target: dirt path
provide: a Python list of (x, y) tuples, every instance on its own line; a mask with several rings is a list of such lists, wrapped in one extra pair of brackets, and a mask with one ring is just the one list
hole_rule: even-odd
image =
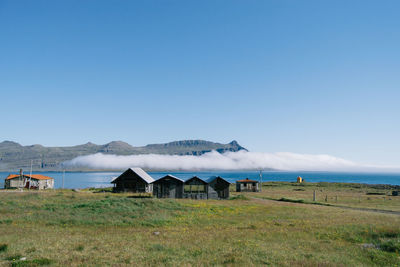
[(376, 213), (389, 214), (396, 215), (400, 216), (400, 211), (395, 211), (376, 209), (362, 208), (333, 205), (322, 205), (310, 203), (296, 203), (283, 201), (266, 199), (252, 197), (251, 199), (255, 202), (263, 204), (270, 203), (277, 204), (283, 206), (297, 206), (312, 205), (322, 207), (328, 207), (345, 209), (359, 211), (375, 212)]

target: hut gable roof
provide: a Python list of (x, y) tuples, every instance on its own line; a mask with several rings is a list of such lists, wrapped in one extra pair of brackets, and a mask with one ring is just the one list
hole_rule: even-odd
[(128, 173), (128, 172), (132, 172), (134, 173), (142, 179), (147, 183), (151, 183), (155, 181), (151, 176), (142, 169), (140, 168), (129, 168), (123, 173), (119, 176), (115, 178), (111, 181), (111, 183), (115, 183), (120, 177)]
[(250, 182), (254, 183), (258, 183), (260, 181), (252, 180), (251, 180), (247, 178), (246, 179), (238, 180), (235, 182), (243, 183)]
[(219, 176), (213, 176), (205, 180), (207, 183), (210, 183), (217, 179), (219, 179), (229, 184), (230, 184), (230, 182), (223, 178)]
[(190, 178), (185, 181), (185, 183), (187, 183), (193, 180), (198, 180), (205, 184), (206, 184), (208, 183), (204, 180), (196, 176), (194, 176)]
[(169, 174), (165, 176), (158, 179), (153, 182), (154, 183), (161, 180), (168, 179), (168, 178), (177, 180), (183, 183), (185, 181), (175, 176)]
[[(38, 174), (26, 175), (24, 173), (23, 177), (25, 178), (29, 178), (31, 177), (32, 179), (41, 180), (50, 180), (54, 179), (54, 178)], [(7, 180), (16, 179), (14, 178), (18, 178), (21, 176), (18, 174), (11, 174), (5, 179)]]

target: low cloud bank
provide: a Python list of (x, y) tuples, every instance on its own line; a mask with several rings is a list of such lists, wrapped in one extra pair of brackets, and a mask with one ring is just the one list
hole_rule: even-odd
[(94, 169), (123, 169), (131, 167), (140, 167), (155, 170), (175, 170), (190, 171), (213, 170), (250, 170), (271, 169), (291, 171), (370, 171), (396, 170), (394, 168), (389, 168), (377, 166), (370, 166), (359, 164), (340, 158), (335, 157), (328, 155), (321, 155), (299, 154), (286, 152), (274, 153), (264, 153), (240, 151), (238, 152), (228, 152), (221, 154), (214, 151), (199, 156), (185, 155), (170, 155), (150, 154), (132, 155), (126, 156), (102, 154), (100, 153), (78, 157), (64, 163), (65, 167), (86, 167)]

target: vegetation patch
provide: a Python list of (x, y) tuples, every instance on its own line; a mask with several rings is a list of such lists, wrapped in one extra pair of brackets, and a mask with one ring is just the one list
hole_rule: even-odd
[(0, 244), (0, 252), (4, 252), (7, 251), (8, 247), (8, 245), (6, 244)]
[(49, 259), (45, 258), (41, 258), (37, 259), (21, 261), (16, 261), (11, 264), (12, 267), (32, 267), (49, 265), (53, 263), (53, 261)]
[(298, 203), (304, 203), (306, 202), (302, 199), (291, 199), (285, 198), (281, 198), (277, 200), (280, 201), (287, 202)]
[(386, 195), (386, 193), (384, 192), (367, 192), (366, 195)]
[(238, 195), (237, 195), (230, 197), (230, 200), (249, 200), (249, 198), (244, 195), (240, 194)]
[(83, 251), (84, 250), (84, 246), (83, 245), (80, 245), (76, 246), (75, 250), (78, 251)]
[(12, 255), (5, 257), (5, 260), (11, 261), (15, 261), (20, 259), (22, 256), (21, 254), (14, 254), (16, 255)]

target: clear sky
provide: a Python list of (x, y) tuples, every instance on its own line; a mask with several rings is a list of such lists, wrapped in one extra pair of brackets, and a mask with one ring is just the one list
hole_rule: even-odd
[(234, 139), (251, 151), (268, 152), (323, 153), (364, 163), (389, 164), (400, 165), (400, 1), (337, 0), (293, 1), (278, 0), (246, 1), (147, 1), (8, 1), (0, 0), (0, 71), (1, 113), (0, 140), (11, 140), (27, 145), (38, 143), (53, 146), (75, 145), (90, 141), (101, 144), (114, 140), (122, 140), (136, 146), (185, 139), (202, 139), (226, 143)]

